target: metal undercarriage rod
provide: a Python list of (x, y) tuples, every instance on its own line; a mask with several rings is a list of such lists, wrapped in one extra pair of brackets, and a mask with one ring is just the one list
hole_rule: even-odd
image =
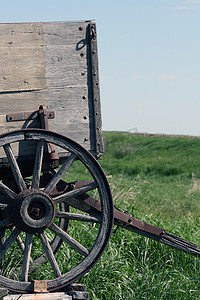
[[(196, 257), (200, 257), (200, 250), (197, 245), (182, 238), (169, 233), (164, 229), (151, 225), (128, 215), (128, 214), (114, 208), (114, 224), (127, 230), (132, 231), (136, 233), (172, 247), (178, 249)], [(88, 213), (92, 216), (98, 216), (101, 211), (101, 205), (99, 201), (85, 193), (83, 194), (72, 199), (73, 198), (66, 199), (66, 203), (76, 208)], [(88, 184), (92, 181), (79, 181), (71, 183), (67, 183), (62, 180), (58, 183), (59, 187), (52, 191), (52, 195), (56, 195), (61, 194), (65, 191), (79, 188)]]

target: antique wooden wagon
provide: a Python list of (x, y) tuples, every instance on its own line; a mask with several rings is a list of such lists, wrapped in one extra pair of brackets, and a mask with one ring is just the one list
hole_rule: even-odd
[[(112, 230), (113, 218), (115, 224), (197, 256), (200, 254), (196, 245), (168, 233), (163, 229), (145, 223), (117, 210), (113, 210), (112, 196), (106, 177), (96, 159), (103, 151), (99, 83), (96, 25), (93, 21), (68, 23), (64, 22), (0, 24), (0, 101), (1, 105), (0, 118), (0, 257), (0, 285), (11, 290), (24, 293), (54, 291), (72, 283), (86, 273), (95, 264), (102, 254), (108, 242)], [(43, 278), (43, 268), (49, 271)], [(63, 241), (69, 247), (62, 248)], [(86, 236), (91, 238), (90, 244)]]
[[(0, 80), (0, 101), (1, 105), (0, 122), (0, 152), (0, 175), (1, 179), (0, 188), (1, 192), (0, 207), (1, 211), (0, 220), (0, 230), (1, 242), (0, 255), (2, 262), (2, 270), (0, 279), (1, 285), (13, 290), (21, 292), (28, 292), (37, 291), (40, 284), (37, 268), (48, 259), (54, 274), (52, 279), (45, 281), (41, 290), (55, 290), (74, 281), (88, 271), (101, 255), (108, 241), (112, 227), (113, 216), (112, 199), (106, 178), (102, 170), (94, 158), (103, 153), (103, 147), (101, 131), (101, 119), (96, 30), (96, 24), (92, 22), (80, 22), (74, 23), (62, 22), (48, 23), (0, 24), (1, 53), (0, 58), (1, 73)], [(95, 228), (96, 234), (95, 240), (87, 247), (66, 232), (70, 219), (85, 223), (101, 223), (100, 228)], [(55, 254), (59, 249), (62, 241), (67, 242), (72, 249), (71, 255), (76, 256), (77, 265), (69, 261), (68, 271), (63, 274), (55, 258)], [(76, 165), (77, 161), (82, 165), (81, 181), (76, 178), (68, 182), (60, 180), (72, 164)], [(95, 190), (96, 197), (101, 208), (102, 213), (98, 214), (92, 213), (92, 208), (86, 203), (93, 199), (84, 193)], [(13, 251), (16, 251), (15, 258), (19, 264), (14, 273), (7, 275), (5, 266)], [(43, 247), (43, 252), (34, 254), (36, 243), (41, 243)], [(69, 207), (72, 202), (76, 212), (69, 212)], [(55, 169), (62, 163), (62, 167), (56, 173)], [(28, 278), (29, 273), (35, 276)], [(81, 208), (83, 213), (77, 212)], [(15, 245), (16, 241), (19, 247)]]

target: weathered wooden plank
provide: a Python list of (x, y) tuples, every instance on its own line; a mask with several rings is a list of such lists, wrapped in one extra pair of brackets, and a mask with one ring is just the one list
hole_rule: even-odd
[[(47, 300), (51, 299), (52, 300), (71, 300), (75, 299), (75, 298), (71, 298), (73, 297), (65, 292), (56, 292), (54, 293), (42, 293), (41, 295), (37, 293), (33, 294), (11, 294), (3, 298), (3, 300), (19, 300), (17, 299), (24, 300), (32, 300), (36, 299)], [(6, 294), (6, 291), (2, 291), (2, 296), (6, 295), (9, 293), (7, 292)], [(82, 298), (76, 298), (77, 299), (89, 299), (89, 297), (87, 298), (83, 298), (83, 295)], [(4, 290), (6, 290), (5, 288)], [(1, 297), (1, 293), (0, 295)]]
[(47, 45), (45, 48), (46, 53), (47, 57), (47, 64), (55, 66), (68, 66), (87, 67), (87, 44), (80, 50), (76, 50), (76, 43), (72, 43), (74, 44), (66, 45)]
[(1, 51), (0, 60), (0, 92), (22, 91), (31, 90), (36, 90), (45, 89), (47, 85), (46, 80), (46, 66), (45, 53), (43, 47), (28, 46), (23, 48), (19, 47), (12, 48), (4, 47), (0, 47), (0, 53)]
[(5, 23), (7, 24), (2, 23), (0, 25), (1, 47), (22, 47), (26, 46), (30, 44), (32, 45), (39, 46), (44, 44), (43, 31), (43, 24), (41, 23)]
[(43, 27), (44, 33), (43, 33), (48, 44), (55, 45), (64, 45), (75, 44), (77, 49), (77, 50), (81, 50), (84, 46), (86, 42), (86, 30), (88, 23), (86, 22), (46, 22), (48, 23), (43, 23)]
[(49, 44), (56, 45), (63, 45), (76, 44), (79, 51), (85, 45), (86, 33), (86, 28), (88, 24), (87, 22), (39, 22), (41, 23), (35, 22), (33, 23), (20, 23), (0, 24), (1, 45), (4, 47), (13, 47), (20, 46), (22, 47), (28, 45), (26, 44), (43, 45)]
[[(53, 89), (49, 92), (49, 96), (45, 91), (39, 95), (37, 92), (32, 92), (2, 95), (0, 94), (1, 111), (0, 120), (0, 134), (9, 131), (21, 128), (32, 127), (38, 128), (40, 125), (38, 120), (10, 122), (6, 122), (6, 114), (10, 114), (21, 111), (22, 107), (24, 111), (35, 111), (41, 103), (45, 103), (47, 107), (55, 111), (55, 119), (48, 120), (50, 130), (54, 131), (67, 136), (77, 141), (89, 150), (90, 148), (90, 132), (89, 121), (90, 123), (89, 115), (87, 93), (84, 88), (80, 87), (80, 88), (74, 87), (76, 88)], [(68, 94), (67, 98), (64, 97)], [(46, 100), (44, 99), (46, 94)], [(75, 100), (75, 94), (77, 98)], [(0, 156), (2, 156), (1, 152)]]
[[(40, 126), (37, 120), (7, 123), (6, 118), (7, 114), (35, 111), (42, 104), (55, 111), (55, 119), (49, 121), (49, 129), (72, 138), (87, 149), (95, 153), (97, 149), (96, 138), (96, 126), (95, 119), (99, 113), (93, 106), (94, 99), (92, 91), (94, 82), (91, 78), (90, 48), (88, 36), (88, 22), (77, 22), (73, 23), (63, 22), (50, 22), (47, 23), (0, 24), (0, 49), (2, 54), (0, 58), (0, 101), (1, 105), (0, 126), (0, 134), (9, 131), (22, 128), (31, 127), (36, 128)], [(30, 149), (34, 149), (28, 154), (35, 154), (35, 147), (30, 146), (25, 148), (24, 156), (28, 153)], [(21, 155), (16, 146), (12, 148), (15, 155)], [(0, 150), (0, 158), (3, 154)]]

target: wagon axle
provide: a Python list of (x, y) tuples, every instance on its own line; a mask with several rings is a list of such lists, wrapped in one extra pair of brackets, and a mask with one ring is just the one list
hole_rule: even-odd
[(31, 190), (26, 190), (21, 192), (12, 202), (11, 209), (11, 214), (13, 221), (14, 225), (24, 231), (31, 233), (36, 233), (43, 232), (46, 228), (50, 226), (54, 220), (55, 216), (55, 207), (53, 199), (47, 194), (42, 191), (34, 189), (29, 189)]

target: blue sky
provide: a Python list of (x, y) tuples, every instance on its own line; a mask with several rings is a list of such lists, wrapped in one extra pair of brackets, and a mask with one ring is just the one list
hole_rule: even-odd
[(200, 51), (200, 0), (111, 0), (91, 1), (43, 0), (25, 1), (21, 0), (15, 1), (1, 1), (1, 9), (0, 22), (54, 21), (66, 21), (96, 19), (97, 24), (100, 72), (103, 130), (114, 130), (180, 134), (200, 135), (200, 65), (199, 61)]

